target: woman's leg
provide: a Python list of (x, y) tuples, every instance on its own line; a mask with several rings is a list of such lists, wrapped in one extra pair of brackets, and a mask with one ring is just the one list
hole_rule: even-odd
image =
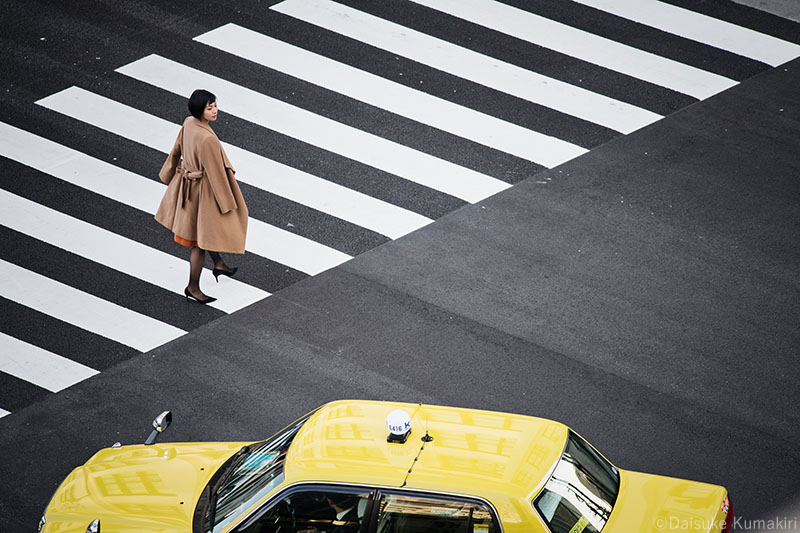
[(230, 271), (230, 269), (225, 263), (220, 253), (218, 252), (209, 251), (209, 255), (214, 263), (214, 268), (225, 271)]
[(190, 268), (189, 283), (187, 288), (192, 295), (200, 299), (204, 299), (204, 295), (200, 289), (199, 282), (200, 276), (204, 265), (205, 257), (205, 250), (198, 247), (192, 247), (190, 258)]
[(238, 270), (238, 267), (232, 268), (232, 269), (226, 265), (219, 252), (213, 252), (209, 251), (210, 256), (214, 262), (214, 268), (212, 273), (217, 281), (219, 276), (223, 275), (232, 277)]

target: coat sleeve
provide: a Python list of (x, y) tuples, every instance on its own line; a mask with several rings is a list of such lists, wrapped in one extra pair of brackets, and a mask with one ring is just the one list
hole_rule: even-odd
[(174, 176), (182, 155), (182, 141), (184, 128), (182, 126), (173, 147), (159, 174), (161, 181), (166, 184), (169, 184)]
[(200, 152), (200, 160), (210, 184), (215, 199), (221, 213), (224, 214), (232, 210), (238, 208), (228, 178), (221, 145), (218, 139), (214, 137), (209, 137), (203, 143)]

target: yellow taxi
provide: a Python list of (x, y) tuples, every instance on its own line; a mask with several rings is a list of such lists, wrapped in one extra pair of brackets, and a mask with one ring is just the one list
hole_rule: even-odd
[(155, 443), (157, 435), (167, 427), (172, 416), (166, 411), (153, 422), (154, 430), (144, 445), (115, 446), (101, 450), (64, 480), (50, 501), (39, 524), (42, 532), (86, 532), (409, 533), (597, 533), (627, 533), (656, 531), (727, 532), (732, 524), (733, 512), (725, 487), (618, 469), (573, 430), (555, 421), (520, 415), (440, 406), (368, 401), (339, 401), (326, 404), (264, 441), (252, 443)]

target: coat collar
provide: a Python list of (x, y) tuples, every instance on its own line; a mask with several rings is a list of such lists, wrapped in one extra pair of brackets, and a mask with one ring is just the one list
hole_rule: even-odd
[(190, 125), (194, 127), (198, 127), (206, 130), (216, 136), (215, 132), (214, 132), (209, 123), (203, 121), (203, 120), (195, 118), (194, 116), (188, 116), (184, 123), (184, 126)]

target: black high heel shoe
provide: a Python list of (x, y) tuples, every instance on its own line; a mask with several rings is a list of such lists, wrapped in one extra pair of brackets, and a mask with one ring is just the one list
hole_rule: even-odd
[(191, 299), (195, 301), (200, 304), (207, 304), (216, 301), (216, 298), (212, 297), (206, 297), (205, 299), (201, 300), (191, 294), (188, 288), (185, 288), (185, 289), (184, 293), (187, 299)]
[(218, 283), (218, 276), (222, 275), (230, 277), (233, 277), (236, 272), (238, 271), (238, 267), (235, 267), (230, 270), (225, 270), (215, 268), (211, 271)]

